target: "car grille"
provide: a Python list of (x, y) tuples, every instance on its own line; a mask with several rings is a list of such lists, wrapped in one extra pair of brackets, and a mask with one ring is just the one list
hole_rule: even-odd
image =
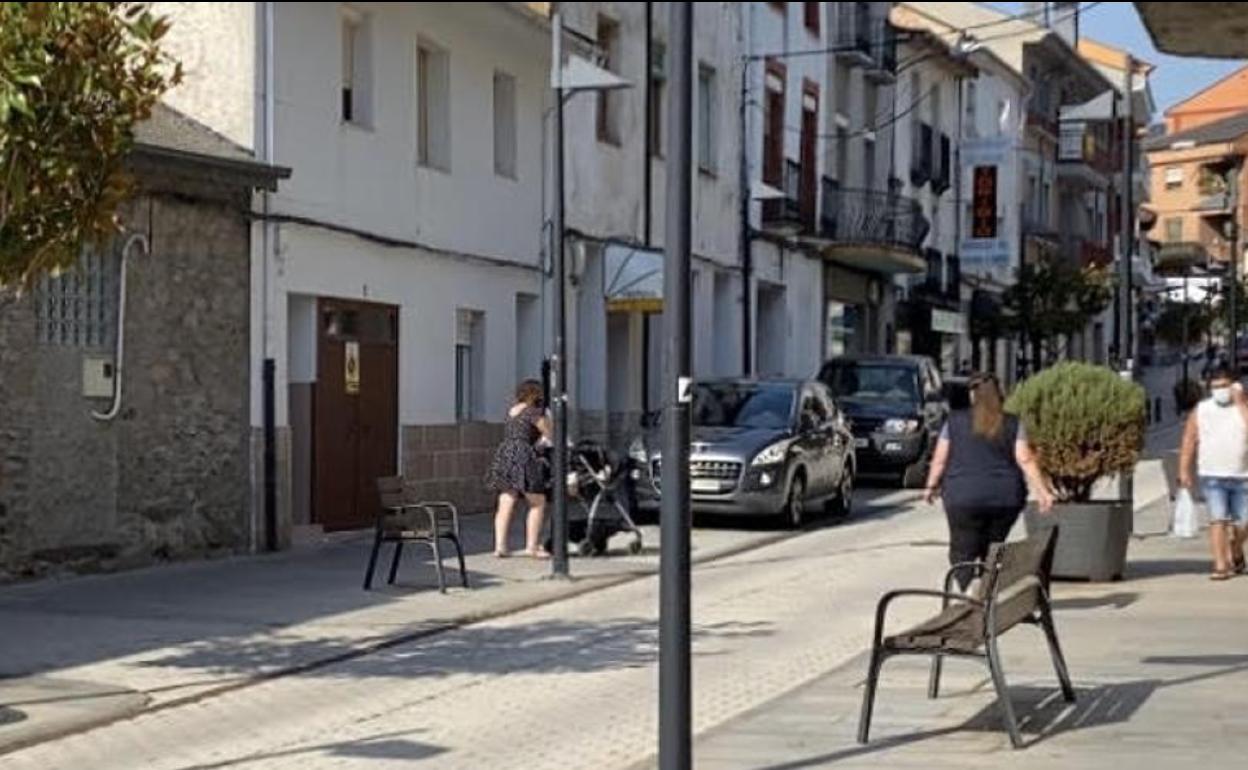
[[(720, 493), (732, 492), (736, 487), (742, 472), (743, 464), (738, 462), (690, 460), (690, 480), (709, 480), (725, 482), (720, 488)], [(656, 490), (661, 488), (661, 460), (654, 460), (651, 464), (651, 469), (653, 484)]]
[(852, 431), (854, 435), (861, 436), (868, 436), (873, 433), (878, 432), (882, 426), (884, 421), (878, 418), (851, 418), (852, 422)]

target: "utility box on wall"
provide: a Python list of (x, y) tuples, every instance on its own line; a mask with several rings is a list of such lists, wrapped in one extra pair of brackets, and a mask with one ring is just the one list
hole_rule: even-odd
[(115, 369), (112, 357), (96, 356), (85, 356), (83, 360), (83, 375), (82, 380), (83, 396), (87, 398), (112, 398), (114, 394), (115, 381)]

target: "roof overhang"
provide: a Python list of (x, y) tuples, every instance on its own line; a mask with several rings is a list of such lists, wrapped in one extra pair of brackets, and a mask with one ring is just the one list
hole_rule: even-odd
[(1157, 49), (1171, 55), (1237, 59), (1248, 57), (1248, 16), (1241, 3), (1190, 2), (1181, 3), (1159, 2), (1134, 2), (1135, 6)]
[(135, 147), (128, 160), (129, 165), (137, 171), (164, 169), (171, 167), (194, 171), (205, 179), (223, 184), (276, 192), (279, 180), (291, 177), (291, 169), (257, 162), (196, 153), (149, 144), (139, 143)]

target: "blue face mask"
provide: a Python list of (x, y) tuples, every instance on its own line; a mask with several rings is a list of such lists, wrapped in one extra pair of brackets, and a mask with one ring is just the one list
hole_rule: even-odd
[(1221, 406), (1226, 406), (1230, 404), (1232, 400), (1232, 395), (1230, 387), (1222, 387), (1220, 388), (1215, 388), (1211, 390), (1211, 395), (1215, 403)]

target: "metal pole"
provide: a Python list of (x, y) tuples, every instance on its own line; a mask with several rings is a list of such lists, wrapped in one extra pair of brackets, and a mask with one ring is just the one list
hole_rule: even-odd
[(1189, 295), (1188, 290), (1189, 286), (1190, 266), (1183, 273), (1183, 304), (1182, 327), (1182, 343), (1181, 347), (1183, 392), (1186, 393), (1186, 389), (1189, 378), (1189, 354), (1190, 350), (1189, 331)]
[[(1121, 283), (1119, 356), (1124, 368), (1123, 376), (1130, 378), (1134, 372), (1134, 356), (1132, 334), (1132, 253), (1133, 236), (1131, 206), (1133, 182), (1132, 176), (1133, 168), (1132, 138), (1133, 128), (1133, 80), (1134, 58), (1128, 53), (1126, 60), (1124, 83), (1123, 138), (1123, 172), (1120, 247), (1119, 251)], [(1131, 470), (1121, 474), (1119, 486), (1120, 499), (1130, 501), (1134, 500), (1133, 477)]]
[(1230, 254), (1229, 273), (1231, 277), (1229, 299), (1229, 314), (1232, 372), (1237, 378), (1239, 373), (1240, 359), (1238, 344), (1238, 330), (1237, 297), (1239, 289), (1241, 270), (1239, 250), (1239, 179), (1241, 164), (1237, 161), (1232, 171), (1231, 189)]
[(650, 125), (653, 119), (651, 107), (653, 88), (652, 66), (653, 46), (653, 2), (645, 2), (644, 27), (645, 40), (644, 51), (645, 62), (643, 67), (644, 93), (643, 114), (644, 118), (643, 143), (643, 242), (648, 249), (652, 244), (652, 151)]
[(742, 254), (742, 374), (748, 378), (753, 372), (752, 358), (752, 240), (750, 217), (750, 182), (747, 144), (748, 140), (748, 113), (750, 57), (745, 55), (741, 61), (741, 75), (739, 109), (740, 134), (739, 191), (740, 200), (739, 209), (740, 246)]
[(276, 445), (275, 422), (275, 360), (267, 357), (263, 362), (262, 374), (263, 382), (263, 430), (264, 440), (263, 463), (264, 481), (263, 490), (264, 496), (263, 500), (265, 529), (265, 549), (269, 551), (278, 551), (278, 540), (276, 506)]
[(689, 342), (691, 327), (689, 297), (691, 262), (692, 28), (693, 2), (670, 3), (669, 119), (664, 291), (664, 396), (661, 516), (659, 710), (659, 770), (688, 770), (692, 764), (691, 717), (690, 544), (689, 470), (690, 412), (688, 387), (691, 364)]
[(554, 446), (552, 452), (553, 493), (552, 498), (552, 577), (566, 578), (569, 573), (567, 539), (566, 454), (567, 434), (566, 345), (565, 331), (566, 319), (564, 161), (564, 92), (562, 78), (562, 16), (556, 12), (553, 21), (554, 49), (555, 55), (552, 64), (559, 74), (554, 92), (555, 100), (553, 156), (554, 208), (553, 216), (555, 301), (554, 316), (555, 351), (551, 361), (551, 382), (553, 393)]

